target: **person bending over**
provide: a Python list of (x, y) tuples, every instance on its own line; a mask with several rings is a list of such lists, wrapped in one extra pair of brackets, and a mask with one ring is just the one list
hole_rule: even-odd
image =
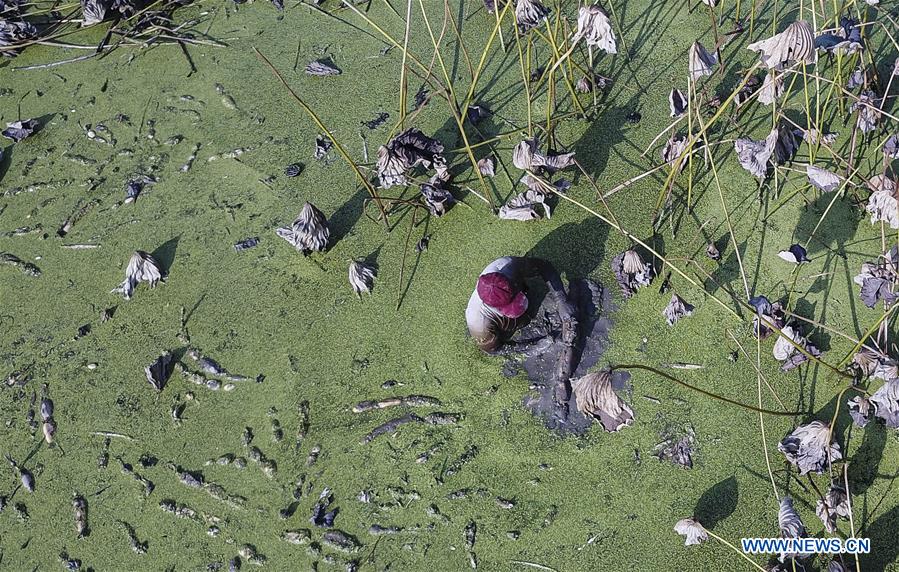
[(505, 350), (522, 351), (528, 342), (509, 342), (516, 331), (525, 325), (529, 319), (526, 315), (529, 305), (526, 283), (527, 278), (541, 277), (546, 284), (557, 306), (563, 324), (562, 341), (569, 345), (573, 344), (576, 322), (573, 307), (568, 300), (559, 274), (550, 262), (540, 258), (506, 256), (493, 261), (480, 274), (475, 290), (472, 294), (466, 310), (466, 319), (469, 332), (480, 349), (489, 353), (497, 353)]

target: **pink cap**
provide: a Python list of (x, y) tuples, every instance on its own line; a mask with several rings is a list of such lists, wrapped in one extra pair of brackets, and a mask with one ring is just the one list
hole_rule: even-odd
[(528, 300), (526, 294), (518, 288), (514, 286), (507, 276), (497, 271), (479, 276), (477, 287), (477, 292), (482, 301), (498, 311), (505, 316), (511, 318), (518, 318), (526, 312), (528, 307)]

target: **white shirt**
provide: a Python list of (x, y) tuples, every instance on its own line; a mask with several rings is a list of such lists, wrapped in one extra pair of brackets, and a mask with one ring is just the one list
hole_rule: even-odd
[[(470, 298), (465, 314), (467, 324), (469, 332), (479, 345), (491, 345), (496, 343), (497, 329), (504, 329), (516, 321), (503, 315), (483, 301), (475, 288)], [(516, 279), (515, 274), (510, 265), (513, 261), (512, 257), (506, 256), (492, 262), (483, 270), (479, 276), (496, 272), (502, 273), (514, 282)]]

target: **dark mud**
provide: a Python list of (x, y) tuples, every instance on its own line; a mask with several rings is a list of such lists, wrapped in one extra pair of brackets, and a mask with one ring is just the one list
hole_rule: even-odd
[[(556, 402), (553, 398), (557, 365), (565, 347), (561, 340), (562, 324), (554, 301), (548, 295), (543, 300), (530, 322), (517, 333), (513, 340), (531, 342), (548, 339), (552, 341), (548, 348), (524, 355), (520, 358), (507, 360), (503, 367), (503, 375), (513, 376), (523, 370), (526, 374), (532, 389), (523, 399), (524, 406), (543, 421), (546, 427), (563, 435), (584, 435), (589, 429), (593, 421), (578, 412), (573, 394), (569, 393), (567, 407)], [(614, 308), (611, 295), (602, 285), (588, 279), (580, 279), (568, 283), (568, 298), (576, 309), (578, 322), (578, 334), (575, 346), (573, 380), (581, 377), (598, 364), (609, 345), (609, 338), (612, 325), (610, 315)], [(623, 371), (616, 371), (613, 375), (613, 385), (617, 391), (626, 385), (631, 375)]]

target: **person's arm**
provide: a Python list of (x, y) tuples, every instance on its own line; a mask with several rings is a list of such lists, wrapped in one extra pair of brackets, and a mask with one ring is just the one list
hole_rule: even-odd
[(516, 257), (515, 262), (519, 264), (522, 274), (522, 278), (540, 276), (547, 285), (549, 292), (556, 304), (563, 323), (562, 341), (569, 344), (574, 342), (577, 323), (574, 307), (569, 301), (560, 276), (558, 272), (552, 264), (544, 259), (533, 257)]

